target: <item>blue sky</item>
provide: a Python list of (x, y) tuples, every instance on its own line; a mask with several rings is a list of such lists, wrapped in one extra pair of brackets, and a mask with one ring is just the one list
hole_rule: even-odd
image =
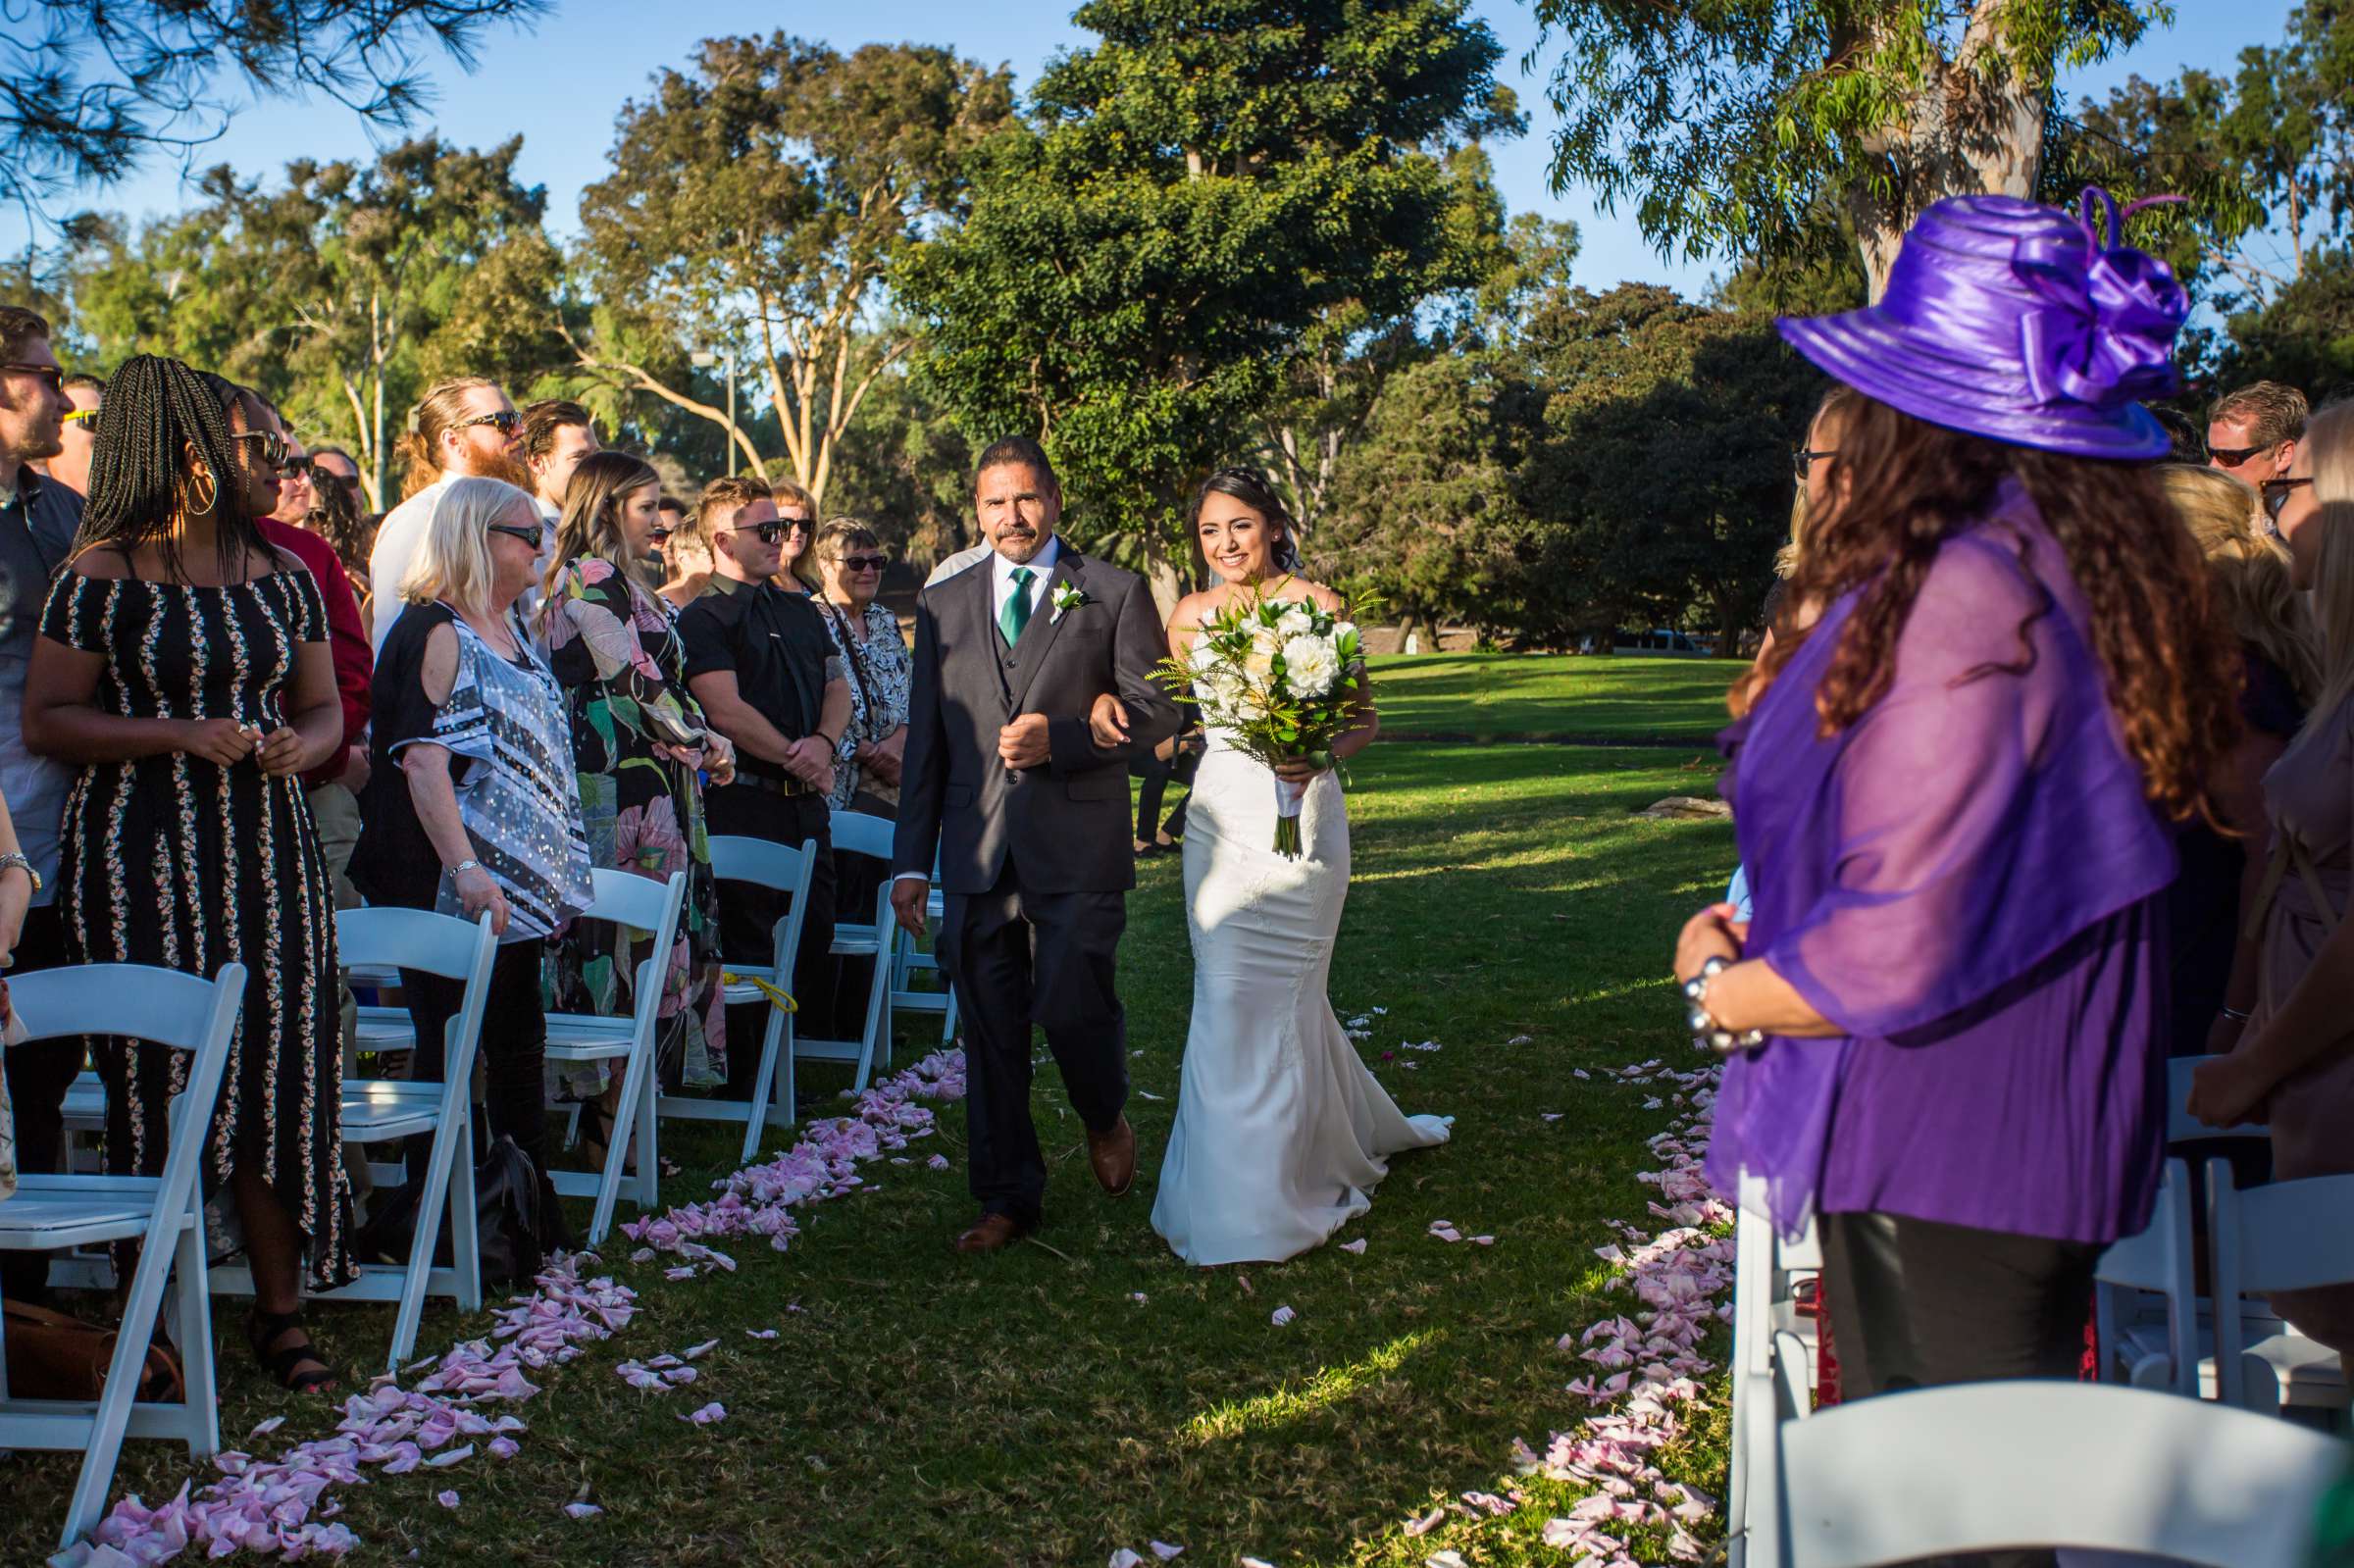
[[(648, 5), (640, 0), (560, 0), (530, 33), (507, 29), (489, 37), (471, 76), (442, 58), (433, 72), (440, 92), (428, 124), (457, 144), (484, 145), (523, 132), (522, 177), (547, 186), (551, 226), (561, 236), (572, 231), (579, 190), (601, 176), (617, 111), (661, 67), (680, 64), (701, 36), (784, 29), (847, 48), (871, 41), (942, 42), (988, 64), (1008, 63), (1024, 87), (1057, 49), (1085, 41), (1063, 0), (862, 0), (853, 6), (723, 0)], [(1523, 76), (1519, 62), (1537, 40), (1529, 10), (1514, 0), (1474, 0), (1508, 51), (1501, 75), (1518, 92), (1532, 122), (1529, 135), (1494, 146), (1500, 184), (1512, 212), (1535, 210), (1578, 223), (1584, 239), (1576, 276), (1590, 286), (1607, 287), (1622, 279), (1661, 281), (1697, 291), (1722, 264), (1662, 258), (1646, 243), (1628, 213), (1603, 215), (1582, 188), (1554, 195), (1545, 180), (1555, 118), (1544, 102), (1542, 74)], [(2176, 0), (2176, 21), (2127, 54), (2063, 82), (2071, 93), (2101, 93), (2132, 75), (2168, 79), (2186, 62), (2225, 70), (2242, 46), (2280, 32), (2291, 0)], [(366, 157), (371, 147), (368, 130), (339, 104), (264, 101), (239, 112), (222, 138), (197, 152), (196, 169), (226, 160), (243, 174), (276, 170), (291, 158)], [(61, 212), (88, 205), (136, 215), (168, 213), (187, 203), (187, 185), (176, 161), (160, 160), (132, 180), (56, 205)], [(0, 250), (20, 249), (26, 233), (21, 217), (0, 217)]]

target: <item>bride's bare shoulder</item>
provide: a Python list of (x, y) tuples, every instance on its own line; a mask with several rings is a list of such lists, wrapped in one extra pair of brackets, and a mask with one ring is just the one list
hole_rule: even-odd
[(1171, 614), (1167, 630), (1173, 632), (1197, 630), (1205, 617), (1215, 612), (1225, 597), (1225, 588), (1221, 587), (1188, 593), (1178, 601)]
[(1297, 585), (1302, 591), (1302, 595), (1320, 609), (1336, 614), (1347, 610), (1347, 602), (1337, 591), (1323, 584), (1303, 579), (1298, 581)]

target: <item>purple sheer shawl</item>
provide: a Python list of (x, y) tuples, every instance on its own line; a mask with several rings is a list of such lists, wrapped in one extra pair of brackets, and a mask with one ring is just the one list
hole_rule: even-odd
[[(2171, 837), (2152, 812), (2108, 707), (2080, 595), (2022, 487), (2008, 483), (1987, 521), (1947, 542), (1930, 570), (1899, 640), (1892, 686), (1856, 724), (1828, 738), (1818, 736), (1815, 695), (1855, 596), (1834, 603), (1757, 707), (1720, 738), (1733, 763), (1720, 786), (1737, 805), (1738, 839), (1756, 899), (1748, 953), (1763, 957), (1846, 1037), (1773, 1040), (1726, 1065), (1707, 1169), (1718, 1191), (1737, 1196), (1743, 1173), (1764, 1180), (1772, 1219), (1787, 1234), (1800, 1228), (1818, 1196), (1852, 1061), (1914, 1031), (1907, 1057), (1978, 1049), (1971, 1027), (1935, 1030), (2029, 976), (2078, 935), (2162, 890), (2175, 875)], [(1989, 1082), (1984, 1114), (1998, 1117), (2017, 1088)], [(1894, 1141), (1886, 1160), (1935, 1161), (1939, 1152)], [(2095, 1006), (2139, 1005), (2130, 977)], [(1986, 1027), (2017, 1032), (2017, 1012)]]

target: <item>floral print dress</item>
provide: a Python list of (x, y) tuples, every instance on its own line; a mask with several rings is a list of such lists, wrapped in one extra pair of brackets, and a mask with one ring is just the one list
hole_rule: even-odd
[[(584, 556), (567, 564), (546, 621), (549, 663), (566, 692), (583, 813), (592, 866), (623, 869), (661, 882), (682, 869), (689, 874), (688, 895), (665, 980), (657, 1059), (664, 1087), (713, 1086), (726, 1081), (726, 1042), (715, 882), (710, 867), (699, 779), (694, 770), (663, 753), (663, 746), (697, 746), (706, 721), (683, 683), (684, 652), (668, 606), (603, 559)], [(633, 1009), (632, 977), (641, 956), (623, 952), (621, 933), (608, 923), (574, 921), (549, 947), (551, 1009), (615, 1016)], [(605, 1076), (600, 1065), (566, 1074), (565, 1089), (576, 1098), (599, 1091)]]
[(859, 745), (885, 740), (907, 722), (912, 679), (912, 659), (895, 615), (879, 602), (870, 602), (862, 614), (820, 597), (816, 599), (831, 639), (842, 656), (850, 690), (851, 712), (849, 724), (837, 757), (829, 805), (836, 811), (848, 811), (862, 781), (861, 769), (851, 758)]

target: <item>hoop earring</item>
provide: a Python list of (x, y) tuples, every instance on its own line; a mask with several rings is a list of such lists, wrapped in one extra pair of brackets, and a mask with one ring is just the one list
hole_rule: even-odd
[(208, 470), (198, 470), (183, 481), (183, 491), (193, 492), (201, 481), (203, 487), (203, 500), (199, 503), (191, 502), (184, 492), (182, 501), (183, 511), (191, 516), (205, 514), (213, 511), (218, 499), (218, 482)]

